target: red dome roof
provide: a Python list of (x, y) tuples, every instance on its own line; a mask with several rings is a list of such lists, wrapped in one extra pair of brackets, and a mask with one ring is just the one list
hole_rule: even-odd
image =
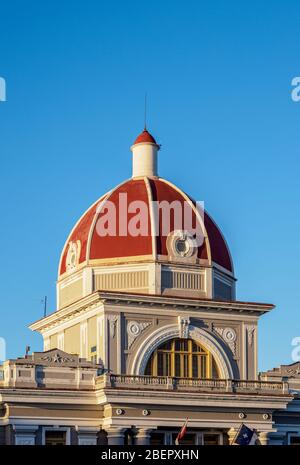
[[(80, 241), (80, 255), (78, 259), (79, 264), (91, 264), (99, 260), (103, 263), (117, 261), (162, 260), (166, 261), (168, 256), (167, 245), (167, 237), (161, 229), (161, 220), (159, 224), (159, 232), (153, 238), (153, 214), (151, 213), (150, 202), (155, 201), (161, 202), (166, 201), (170, 203), (174, 201), (179, 201), (183, 208), (190, 208), (193, 223), (200, 220), (196, 215), (195, 202), (183, 192), (171, 183), (161, 178), (156, 179), (145, 178), (141, 179), (133, 179), (126, 181), (104, 196), (88, 209), (75, 226), (64, 247), (61, 257), (59, 268), (59, 275), (66, 273), (66, 265), (69, 243)], [(205, 240), (198, 248), (197, 256), (200, 264), (204, 262), (208, 264), (213, 262), (233, 273), (233, 268), (230, 253), (226, 243), (220, 231), (209, 215), (205, 211), (204, 218), (204, 229), (203, 233)], [(132, 213), (128, 210), (123, 208), (120, 203), (120, 194), (126, 195), (127, 204), (135, 201), (141, 201), (148, 206), (147, 213), (147, 229), (144, 235), (133, 236), (128, 234), (124, 235), (120, 233), (121, 225), (128, 227), (132, 218), (137, 216), (137, 209)], [(99, 235), (97, 228), (98, 221), (103, 218), (109, 201), (116, 207), (116, 235)], [(170, 215), (170, 230), (179, 229), (178, 224), (174, 224), (174, 218)]]
[(156, 141), (152, 135), (145, 129), (144, 129), (142, 133), (140, 133), (138, 137), (136, 139), (133, 145), (141, 143), (152, 143), (156, 144)]

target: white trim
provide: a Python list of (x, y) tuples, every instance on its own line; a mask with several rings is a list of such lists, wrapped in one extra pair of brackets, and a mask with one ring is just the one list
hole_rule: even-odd
[(43, 350), (46, 351), (50, 350), (50, 337), (44, 337), (43, 340)]
[[(117, 358), (117, 371), (118, 373), (122, 373), (121, 364), (123, 351), (121, 339), (122, 339), (121, 329), (121, 325), (122, 317), (121, 313), (116, 317), (118, 318), (117, 323), (116, 333), (117, 341), (117, 351), (118, 349)], [(124, 331), (125, 333), (125, 328)]]
[(53, 325), (48, 329), (40, 331), (44, 339), (46, 336), (46, 338), (56, 334), (61, 331), (63, 331), (76, 325), (82, 323), (95, 316), (99, 315), (99, 313), (103, 313), (104, 308), (102, 302), (99, 302), (97, 306), (90, 309), (86, 309), (78, 315), (73, 315), (66, 321), (59, 322), (53, 326)]
[(80, 326), (80, 357), (83, 358), (87, 359), (88, 357), (88, 325), (87, 321), (84, 321)]
[(57, 325), (59, 321), (66, 321), (67, 318), (73, 317), (74, 314), (83, 313), (88, 309), (97, 307), (100, 305), (108, 302), (120, 307), (130, 301), (133, 305), (136, 301), (137, 305), (142, 301), (146, 305), (150, 303), (160, 308), (162, 304), (165, 308), (170, 307), (174, 307), (174, 303), (180, 307), (184, 307), (191, 311), (196, 307), (198, 311), (201, 307), (207, 312), (222, 308), (224, 312), (233, 312), (240, 317), (241, 313), (249, 313), (253, 314), (255, 312), (261, 315), (273, 310), (274, 305), (270, 304), (253, 303), (234, 301), (210, 300), (198, 298), (197, 300), (193, 299), (175, 297), (171, 299), (163, 296), (153, 296), (148, 294), (138, 295), (134, 293), (123, 293), (104, 291), (97, 291), (91, 295), (82, 298), (79, 302), (75, 302), (33, 323), (29, 327), (30, 329), (45, 333), (50, 326)]
[(100, 357), (103, 363), (102, 355), (103, 353), (103, 348), (101, 344), (101, 348), (100, 346), (100, 340), (102, 342), (100, 337), (101, 335), (101, 323), (102, 321), (100, 316), (97, 316), (96, 321), (96, 335), (97, 353), (97, 362), (98, 364)]
[(151, 231), (152, 245), (152, 255), (154, 260), (158, 259), (157, 258), (157, 239), (156, 232), (155, 217), (154, 213), (153, 202), (152, 189), (148, 178), (144, 176), (144, 180), (148, 197), (149, 207), (149, 214)]
[(70, 427), (61, 427), (57, 425), (58, 426), (51, 426), (42, 427), (42, 445), (45, 445), (46, 443), (46, 431), (49, 431), (66, 432), (66, 445), (70, 445), (71, 444), (70, 437)]
[(243, 379), (247, 379), (247, 362), (248, 364), (247, 356), (248, 352), (247, 341), (247, 331), (245, 321), (242, 321), (241, 331), (242, 335), (241, 350), (242, 357), (240, 357), (242, 361), (242, 375)]
[(62, 331), (57, 334), (57, 348), (61, 350), (64, 350), (64, 331)]
[(93, 268), (89, 266), (86, 266), (82, 271), (82, 292), (83, 296), (85, 296), (90, 295), (93, 291)]
[(14, 426), (13, 424), (14, 437), (14, 441), (15, 445), (35, 445), (36, 443), (36, 433), (38, 430), (38, 426), (34, 425), (29, 425), (15, 424)]
[(199, 222), (201, 226), (205, 243), (207, 250), (208, 260), (210, 264), (212, 263), (211, 252), (210, 243), (209, 239), (205, 225), (204, 214), (205, 214), (205, 210), (203, 207), (203, 218), (202, 218), (197, 209), (188, 195), (186, 194), (178, 187), (171, 182), (163, 178), (159, 178), (160, 181), (163, 182), (171, 187), (181, 195), (189, 204), (194, 213), (198, 219)]

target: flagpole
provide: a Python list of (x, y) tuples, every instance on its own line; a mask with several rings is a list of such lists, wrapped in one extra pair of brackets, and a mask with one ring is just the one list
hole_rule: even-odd
[(243, 425), (243, 423), (242, 423), (236, 433), (236, 434), (230, 444), (230, 445), (234, 445), (235, 442), (237, 437), (238, 437), (239, 434)]
[(182, 439), (184, 436), (186, 432), (187, 426), (189, 420), (190, 419), (186, 418), (185, 422), (182, 427), (177, 436), (175, 440), (175, 445), (179, 445), (179, 439)]

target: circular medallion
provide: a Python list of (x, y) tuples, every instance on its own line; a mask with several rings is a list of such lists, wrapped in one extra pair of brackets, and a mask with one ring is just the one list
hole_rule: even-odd
[(235, 342), (236, 338), (236, 332), (231, 328), (225, 328), (223, 333), (223, 337), (225, 341), (229, 343), (231, 342)]
[(70, 242), (66, 258), (66, 269), (67, 271), (71, 271), (75, 269), (78, 263), (80, 252), (80, 241), (76, 241), (78, 242)]
[(194, 255), (197, 248), (196, 242), (193, 236), (187, 231), (181, 231), (177, 230), (172, 232), (172, 242), (171, 240), (172, 251), (175, 256), (183, 258), (188, 258)]
[(140, 326), (136, 321), (132, 321), (128, 323), (128, 333), (133, 336), (138, 336), (141, 330)]

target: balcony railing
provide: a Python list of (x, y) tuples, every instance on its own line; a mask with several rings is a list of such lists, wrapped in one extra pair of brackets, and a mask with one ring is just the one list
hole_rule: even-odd
[(49, 387), (76, 389), (109, 389), (167, 391), (190, 392), (204, 392), (248, 394), (285, 395), (289, 393), (289, 388), (288, 383), (285, 379), (282, 381), (248, 380), (215, 379), (182, 378), (163, 376), (157, 376), (114, 374), (111, 373), (97, 376), (88, 372), (88, 380), (82, 379), (82, 376), (75, 376), (75, 372), (72, 370), (72, 379), (63, 380), (60, 378), (53, 377), (53, 372), (51, 372), (52, 378), (44, 377), (41, 385), (41, 379), (37, 377), (37, 373), (30, 371), (31, 377), (11, 378), (5, 379), (3, 370), (0, 370), (0, 388), (19, 387), (43, 388), (45, 389)]
[(97, 377), (95, 380), (95, 389), (114, 388), (136, 390), (156, 390), (167, 391), (169, 390), (187, 392), (216, 392), (259, 394), (277, 395), (288, 394), (288, 383), (284, 381), (280, 382), (253, 380), (207, 379), (185, 378), (180, 378), (163, 376), (153, 377), (155, 376), (105, 374)]

